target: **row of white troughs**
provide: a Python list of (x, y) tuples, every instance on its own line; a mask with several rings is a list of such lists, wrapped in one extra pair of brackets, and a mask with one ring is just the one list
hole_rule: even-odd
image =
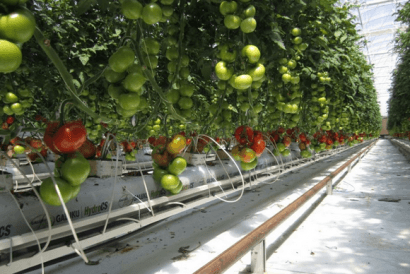
[(410, 141), (407, 139), (391, 139), (392, 144), (397, 147), (402, 154), (409, 160), (410, 160)]
[[(115, 176), (103, 178), (90, 177), (83, 184), (80, 192), (77, 197), (66, 204), (69, 214), (65, 214), (62, 207), (46, 206), (47, 214), (43, 209), (37, 197), (28, 192), (10, 192), (10, 180), (15, 191), (20, 186), (28, 187), (24, 182), (24, 176), (12, 165), (3, 166), (2, 169), (8, 171), (12, 175), (2, 175), (3, 190), (0, 194), (0, 250), (2, 254), (0, 265), (0, 273), (14, 273), (39, 264), (42, 261), (48, 261), (74, 252), (74, 248), (83, 249), (133, 231), (160, 220), (217, 199), (227, 202), (235, 202), (241, 198), (244, 190), (262, 183), (272, 183), (283, 173), (351, 148), (346, 146), (316, 154), (310, 159), (302, 159), (298, 148), (294, 145), (291, 155), (275, 157), (268, 149), (262, 154), (255, 169), (248, 172), (240, 172), (240, 163), (229, 160), (221, 160), (217, 157), (213, 162), (205, 165), (190, 166), (179, 176), (184, 186), (179, 195), (171, 195), (162, 189), (160, 185), (154, 182), (151, 175), (126, 176), (119, 174)], [(128, 173), (132, 167), (137, 171), (148, 170), (150, 166), (146, 155), (138, 154), (136, 162), (123, 164), (122, 173)], [(45, 172), (45, 163), (30, 168), (19, 165), (29, 178), (38, 179), (50, 174)], [(46, 250), (32, 249), (38, 245), (36, 238), (47, 245), (50, 240), (61, 239), (64, 245), (49, 246)], [(72, 239), (72, 230), (67, 222), (69, 217), (72, 220), (76, 233), (85, 232), (80, 239), (81, 248)], [(12, 259), (9, 252), (21, 250), (24, 256), (20, 258), (16, 251)], [(54, 170), (54, 163), (48, 162), (50, 170)], [(33, 256), (27, 258), (27, 250), (31, 250)], [(15, 204), (13, 196), (17, 199), (19, 207)], [(22, 213), (26, 218), (28, 225), (22, 216)], [(368, 141), (358, 145), (364, 146)], [(67, 246), (67, 241), (73, 243)]]

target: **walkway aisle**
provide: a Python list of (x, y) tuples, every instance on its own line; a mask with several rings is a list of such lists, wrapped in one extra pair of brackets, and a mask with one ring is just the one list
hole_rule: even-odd
[(410, 164), (388, 140), (379, 140), (375, 147), (363, 158), (334, 190), (334, 194), (325, 199), (268, 260), (268, 274), (301, 273), (355, 273), (406, 274), (410, 273)]

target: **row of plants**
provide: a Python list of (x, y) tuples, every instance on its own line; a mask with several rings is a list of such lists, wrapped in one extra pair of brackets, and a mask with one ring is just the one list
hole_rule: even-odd
[(392, 75), (392, 85), (390, 89), (391, 96), (389, 100), (388, 117), (388, 124), (389, 134), (395, 137), (405, 137), (410, 139), (410, 92), (408, 88), (410, 75), (409, 69), (410, 67), (410, 32), (408, 28), (410, 24), (410, 3), (405, 3), (397, 13), (397, 17), (396, 22), (398, 22), (404, 26), (403, 30), (399, 30), (396, 35), (395, 46), (395, 50), (398, 54), (398, 64)]
[(179, 0), (144, 1), (130, 0), (114, 1), (102, 0), (62, 1), (48, 0), (9, 0), (0, 2), (0, 85), (2, 128), (2, 150), (10, 155), (26, 153), (35, 161), (49, 150), (61, 156), (58, 168), (62, 168), (67, 161), (83, 163), (83, 171), (71, 186), (80, 186), (88, 169), (81, 157), (107, 159), (113, 155), (103, 148), (111, 135), (121, 144), (128, 160), (135, 159), (136, 145), (149, 141), (154, 147), (153, 159), (175, 185), (167, 188), (172, 192), (182, 187), (177, 176), (185, 169), (183, 160), (170, 170), (176, 155), (193, 140), (192, 152), (208, 151), (213, 142), (204, 137), (195, 140), (195, 136), (211, 136), (228, 144), (235, 139), (239, 143), (231, 154), (241, 161), (242, 170), (254, 168), (268, 141), (274, 143), (274, 153), (285, 156), (290, 152), (286, 148), (290, 142), (298, 142), (305, 158), (310, 156), (309, 145), (317, 152), (334, 147), (347, 140), (352, 143), (360, 138), (378, 136), (381, 126), (381, 116), (372, 79), (371, 67), (360, 50), (361, 39), (349, 14), (350, 5), (336, 6), (336, 0), (219, 1)]

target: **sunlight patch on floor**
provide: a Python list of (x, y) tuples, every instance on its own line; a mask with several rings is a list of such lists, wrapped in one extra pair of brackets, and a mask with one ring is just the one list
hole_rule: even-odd
[(402, 230), (399, 234), (398, 238), (405, 239), (409, 238), (410, 234), (410, 229), (406, 229)]

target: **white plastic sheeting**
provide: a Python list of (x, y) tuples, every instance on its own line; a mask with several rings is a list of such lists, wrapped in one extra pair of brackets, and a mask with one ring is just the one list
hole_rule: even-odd
[(392, 73), (397, 64), (398, 56), (394, 52), (394, 42), (395, 34), (398, 29), (403, 29), (403, 26), (394, 21), (398, 16), (395, 14), (406, 1), (402, 0), (339, 0), (340, 4), (351, 4), (360, 5), (360, 7), (351, 9), (352, 15), (356, 16), (355, 23), (357, 23), (357, 29), (359, 34), (363, 35), (365, 40), (367, 40), (367, 45), (362, 48), (363, 53), (367, 56), (368, 62), (373, 65), (374, 79), (375, 86), (378, 96), (378, 100), (380, 107), (382, 116), (387, 116), (388, 101), (390, 96), (388, 89), (391, 87), (392, 78), (391, 80)]

